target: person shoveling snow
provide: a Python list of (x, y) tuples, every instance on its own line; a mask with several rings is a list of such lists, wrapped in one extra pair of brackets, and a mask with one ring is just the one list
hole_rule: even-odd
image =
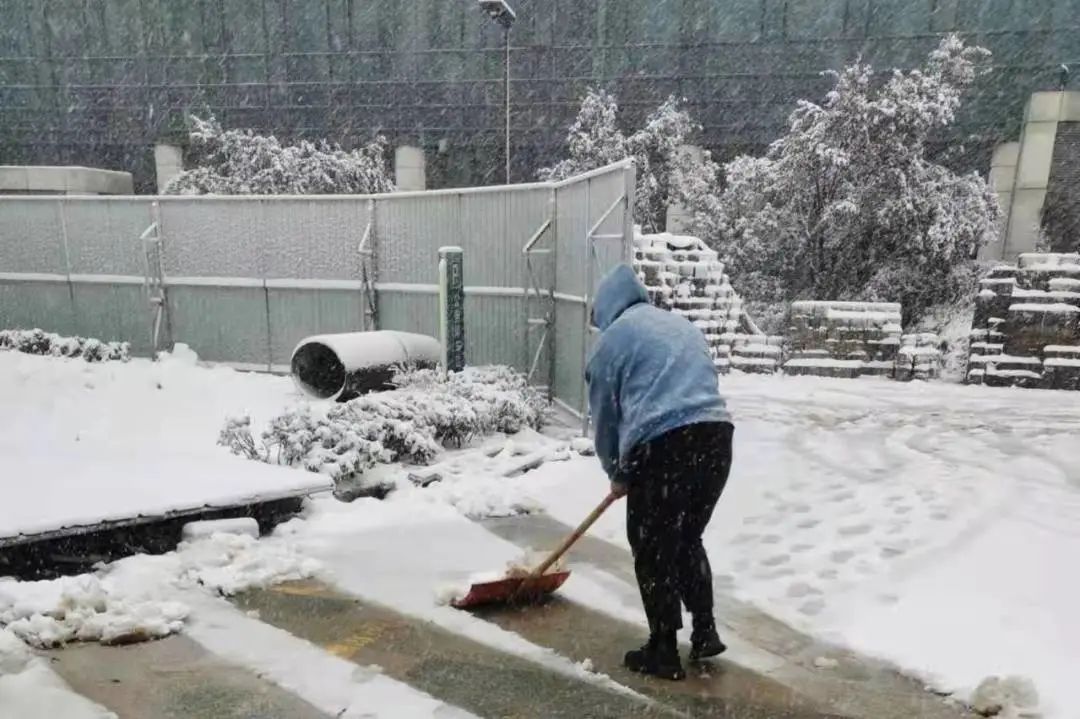
[(684, 678), (675, 632), (682, 627), (680, 600), (693, 616), (691, 661), (718, 655), (726, 649), (718, 635), (713, 614), (712, 573), (701, 537), (725, 485), (731, 465), (733, 425), (718, 386), (716, 372), (702, 333), (686, 320), (649, 304), (647, 292), (629, 266), (620, 265), (607, 274), (598, 287), (592, 314), (593, 324), (602, 331), (586, 370), (597, 455), (611, 482), (612, 496), (627, 496), (627, 534), (634, 558), (635, 571), (650, 630), (649, 642), (625, 655), (625, 665), (631, 670), (668, 679)]

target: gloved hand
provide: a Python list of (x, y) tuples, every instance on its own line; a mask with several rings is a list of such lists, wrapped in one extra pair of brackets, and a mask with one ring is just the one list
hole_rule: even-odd
[(628, 491), (628, 486), (625, 482), (619, 481), (617, 478), (610, 481), (610, 490), (611, 494), (618, 498), (624, 497)]

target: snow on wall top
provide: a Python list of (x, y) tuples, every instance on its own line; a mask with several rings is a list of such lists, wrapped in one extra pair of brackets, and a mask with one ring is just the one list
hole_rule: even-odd
[(876, 302), (834, 301), (804, 300), (792, 302), (792, 311), (795, 312), (824, 314), (830, 310), (856, 312), (885, 312), (894, 313), (899, 321), (901, 310), (901, 303)]
[(1010, 305), (1009, 312), (1036, 312), (1058, 314), (1063, 314), (1080, 313), (1080, 308), (1070, 305), (1062, 303), (1043, 304), (1033, 303), (1019, 303)]
[(894, 312), (890, 311), (852, 310), (839, 310), (830, 308), (826, 310), (825, 316), (827, 320), (840, 324), (863, 327), (899, 323), (901, 319), (900, 311)]
[(1018, 266), (1022, 269), (1056, 269), (1060, 270), (1072, 266), (1076, 267), (1075, 271), (1080, 272), (1080, 253), (1021, 253), (1018, 258)]
[(1062, 277), (1049, 279), (1049, 286), (1051, 291), (1073, 291), (1080, 290), (1080, 279), (1076, 278)]
[(640, 225), (635, 225), (634, 232), (634, 245), (639, 247), (660, 246), (675, 250), (703, 250), (713, 252), (702, 240), (696, 237), (684, 235), (677, 235), (667, 232), (651, 234), (642, 233)]
[[(1065, 300), (1075, 300), (1080, 299), (1080, 292), (1077, 292), (1064, 289), (1053, 289), (1049, 292), (1035, 289), (1025, 289), (1017, 286), (1012, 293), (1012, 297), (1017, 298), (1049, 298)], [(1080, 287), (1080, 280), (1066, 280), (1078, 283), (1073, 287)]]

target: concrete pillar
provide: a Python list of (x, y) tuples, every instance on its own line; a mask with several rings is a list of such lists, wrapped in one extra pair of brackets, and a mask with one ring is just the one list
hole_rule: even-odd
[[(1020, 142), (1008, 142), (997, 146), (993, 151), (989, 176), (989, 182), (996, 195), (1004, 216), (1008, 213), (1012, 205), (1013, 194), (1017, 164), (1020, 147)], [(979, 255), (980, 260), (1003, 259), (1004, 245), (1007, 229), (1007, 223), (1003, 222), (1000, 234), (994, 241), (981, 248)]]
[(399, 191), (421, 191), (426, 189), (426, 163), (423, 148), (411, 146), (398, 146), (395, 151), (395, 183)]
[[(681, 206), (674, 202), (667, 207), (665, 222), (666, 231), (676, 234), (685, 232), (691, 219), (689, 212)], [(701, 147), (690, 145), (684, 145), (679, 148), (679, 154), (696, 162), (704, 161), (704, 151)]]
[(1006, 209), (1007, 215), (1006, 233), (1000, 258), (1011, 263), (1021, 253), (1034, 251), (1039, 237), (1042, 211), (1048, 188), (1059, 121), (1080, 121), (1080, 92), (1033, 92), (1028, 104), (1017, 157), (1010, 202)]
[(154, 151), (157, 191), (161, 193), (170, 181), (184, 170), (183, 163), (183, 150), (179, 145), (163, 144), (155, 144)]

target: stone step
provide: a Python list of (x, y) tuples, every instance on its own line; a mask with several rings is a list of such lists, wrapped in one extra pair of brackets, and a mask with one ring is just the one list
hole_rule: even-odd
[(1031, 356), (1016, 356), (1004, 354), (998, 355), (975, 355), (969, 358), (969, 366), (983, 369), (994, 368), (998, 373), (1012, 371), (1025, 371), (1038, 374), (1042, 371), (1043, 362), (1039, 357)]
[(734, 356), (730, 360), (731, 368), (747, 373), (758, 374), (774, 374), (777, 370), (777, 360), (773, 358), (750, 357)]
[(981, 341), (971, 343), (970, 350), (972, 355), (978, 355), (989, 356), (1000, 355), (1003, 353), (1004, 343), (993, 343)]
[(1053, 358), (1080, 359), (1080, 345), (1048, 345), (1043, 348), (1043, 357), (1048, 360)]
[(786, 375), (827, 377), (838, 378), (856, 378), (860, 376), (864, 362), (859, 361), (824, 359), (826, 360), (807, 359), (805, 360), (790, 360), (784, 364), (782, 370)]

